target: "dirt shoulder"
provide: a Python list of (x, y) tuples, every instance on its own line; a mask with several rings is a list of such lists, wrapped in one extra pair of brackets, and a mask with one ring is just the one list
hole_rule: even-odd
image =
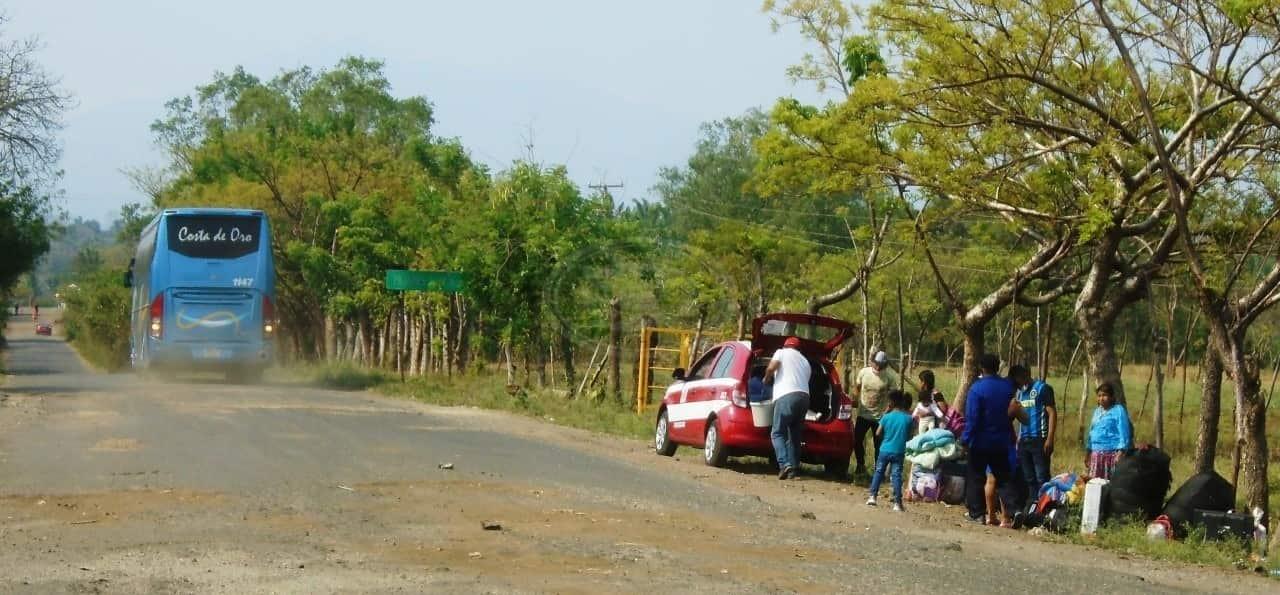
[[(733, 464), (724, 470), (704, 466), (700, 450), (681, 447), (674, 458), (656, 456), (648, 442), (566, 427), (510, 413), (463, 407), (444, 407), (415, 403), (415, 406), (436, 415), (465, 417), (468, 422), (623, 460), (640, 468), (654, 470), (759, 500), (788, 518), (811, 512), (819, 524), (834, 525), (836, 531), (860, 536), (873, 532), (889, 532), (934, 543), (978, 556), (1007, 561), (1010, 567), (1035, 573), (1049, 559), (1058, 570), (1077, 573), (1087, 589), (1089, 577), (1104, 571), (1132, 578), (1135, 584), (1151, 587), (1208, 592), (1274, 592), (1277, 582), (1246, 572), (1160, 561), (1099, 548), (1051, 541), (1021, 532), (976, 526), (962, 520), (963, 507), (940, 504), (912, 504), (905, 515), (865, 506), (866, 488), (811, 475), (789, 482), (776, 481), (773, 470), (762, 464)], [(806, 530), (801, 522), (796, 530)]]

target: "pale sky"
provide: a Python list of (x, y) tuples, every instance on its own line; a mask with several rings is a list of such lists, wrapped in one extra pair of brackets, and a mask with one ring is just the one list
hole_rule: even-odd
[(531, 130), (535, 157), (545, 164), (564, 163), (579, 185), (604, 181), (626, 185), (614, 195), (629, 200), (650, 197), (659, 166), (683, 164), (692, 150), (701, 123), (768, 106), (783, 95), (818, 102), (812, 87), (788, 81), (784, 67), (798, 61), (807, 47), (793, 30), (774, 34), (758, 0), (650, 0), (636, 3), (611, 0), (332, 1), (220, 0), (216, 2), (119, 0), (107, 1), (11, 0), (3, 9), (9, 17), (5, 38), (38, 36), (45, 46), (37, 58), (76, 97), (77, 105), (65, 118), (62, 205), (72, 214), (109, 221), (124, 202), (145, 200), (119, 172), (121, 168), (163, 164), (148, 125), (163, 114), (163, 104), (239, 64), (264, 79), (298, 66), (329, 67), (348, 54), (382, 59), (396, 96), (425, 95), (435, 107), (437, 135), (458, 137), (475, 158), (500, 170), (525, 154)]

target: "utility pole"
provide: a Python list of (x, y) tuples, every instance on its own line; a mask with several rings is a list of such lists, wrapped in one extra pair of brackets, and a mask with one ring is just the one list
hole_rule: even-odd
[(610, 184), (606, 182), (603, 182), (599, 184), (588, 184), (588, 188), (602, 192), (612, 200), (612, 196), (611, 189), (620, 189), (624, 187), (624, 183)]

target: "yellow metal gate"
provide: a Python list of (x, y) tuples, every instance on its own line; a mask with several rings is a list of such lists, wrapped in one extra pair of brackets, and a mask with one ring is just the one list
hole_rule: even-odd
[[(694, 348), (693, 342), (696, 332), (692, 330), (660, 327), (642, 327), (640, 335), (639, 355), (636, 396), (636, 412), (643, 413), (651, 400), (651, 395), (655, 393), (661, 396), (671, 383), (671, 373), (677, 368), (683, 368), (687, 370), (691, 362)], [(703, 332), (698, 349), (704, 348), (717, 337), (718, 333)], [(660, 374), (656, 383), (654, 376), (655, 371)]]

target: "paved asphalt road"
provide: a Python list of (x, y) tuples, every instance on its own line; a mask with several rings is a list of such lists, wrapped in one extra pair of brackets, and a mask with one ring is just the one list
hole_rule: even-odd
[[(289, 384), (234, 386), (215, 379), (166, 382), (89, 371), (62, 339), (32, 336), (29, 322), (14, 321), (8, 326), (7, 377), (0, 422), (0, 592), (529, 592), (548, 591), (809, 592), (850, 591), (923, 592), (1073, 592), (1266, 591), (1275, 584), (1239, 573), (1177, 568), (1003, 532), (952, 526), (958, 511), (921, 507), (903, 516), (865, 508), (855, 488), (821, 479), (779, 483), (765, 470), (705, 470), (685, 451), (681, 461), (655, 457), (644, 444), (573, 431), (505, 414), (433, 407), (362, 393), (330, 391)], [(479, 524), (486, 519), (502, 519), (503, 531), (484, 531)]]

